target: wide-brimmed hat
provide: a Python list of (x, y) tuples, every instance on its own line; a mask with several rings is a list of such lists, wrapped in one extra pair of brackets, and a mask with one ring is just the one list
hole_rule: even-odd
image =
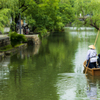
[(94, 49), (95, 49), (95, 46), (94, 45), (90, 45), (89, 48)]

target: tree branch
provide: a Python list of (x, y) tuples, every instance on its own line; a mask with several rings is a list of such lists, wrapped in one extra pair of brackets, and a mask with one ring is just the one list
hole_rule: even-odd
[(23, 10), (21, 11), (23, 12), (29, 8), (27, 7)]
[(18, 8), (20, 9), (24, 7), (27, 7), (29, 5), (22, 4), (22, 6)]
[(98, 30), (100, 29), (95, 25), (91, 23), (90, 25), (94, 27)]

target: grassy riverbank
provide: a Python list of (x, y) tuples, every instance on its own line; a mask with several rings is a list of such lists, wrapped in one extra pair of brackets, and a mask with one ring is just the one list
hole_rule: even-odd
[(1, 53), (2, 52), (11, 50), (15, 48), (23, 45), (23, 42), (22, 44), (18, 44), (14, 47), (13, 48), (11, 44), (0, 48)]

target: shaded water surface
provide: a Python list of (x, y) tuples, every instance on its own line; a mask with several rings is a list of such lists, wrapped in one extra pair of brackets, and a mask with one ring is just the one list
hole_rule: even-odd
[[(71, 31), (72, 28), (69, 29), (65, 28), (66, 31), (63, 33), (56, 33), (52, 34), (47, 38), (43, 39), (41, 45), (37, 45), (33, 47), (31, 46), (24, 50), (19, 51), (18, 53), (12, 56), (8, 56), (1, 62), (0, 63), (0, 100), (84, 100), (91, 100), (95, 100), (100, 98), (100, 81), (99, 77), (92, 77), (88, 75), (83, 74), (83, 63), (86, 57), (87, 50), (89, 45), (94, 43), (97, 31), (96, 33), (93, 28), (90, 28), (84, 31), (82, 27), (82, 31)], [(98, 54), (100, 50), (99, 46), (98, 48), (99, 43), (96, 44), (97, 50)], [(100, 41), (98, 38), (98, 42)]]

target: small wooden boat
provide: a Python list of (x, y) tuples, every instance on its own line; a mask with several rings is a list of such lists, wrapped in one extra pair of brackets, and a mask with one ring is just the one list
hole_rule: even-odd
[(83, 64), (85, 72), (93, 76), (100, 76), (100, 68), (91, 68), (93, 69), (86, 67), (86, 62), (85, 60)]

